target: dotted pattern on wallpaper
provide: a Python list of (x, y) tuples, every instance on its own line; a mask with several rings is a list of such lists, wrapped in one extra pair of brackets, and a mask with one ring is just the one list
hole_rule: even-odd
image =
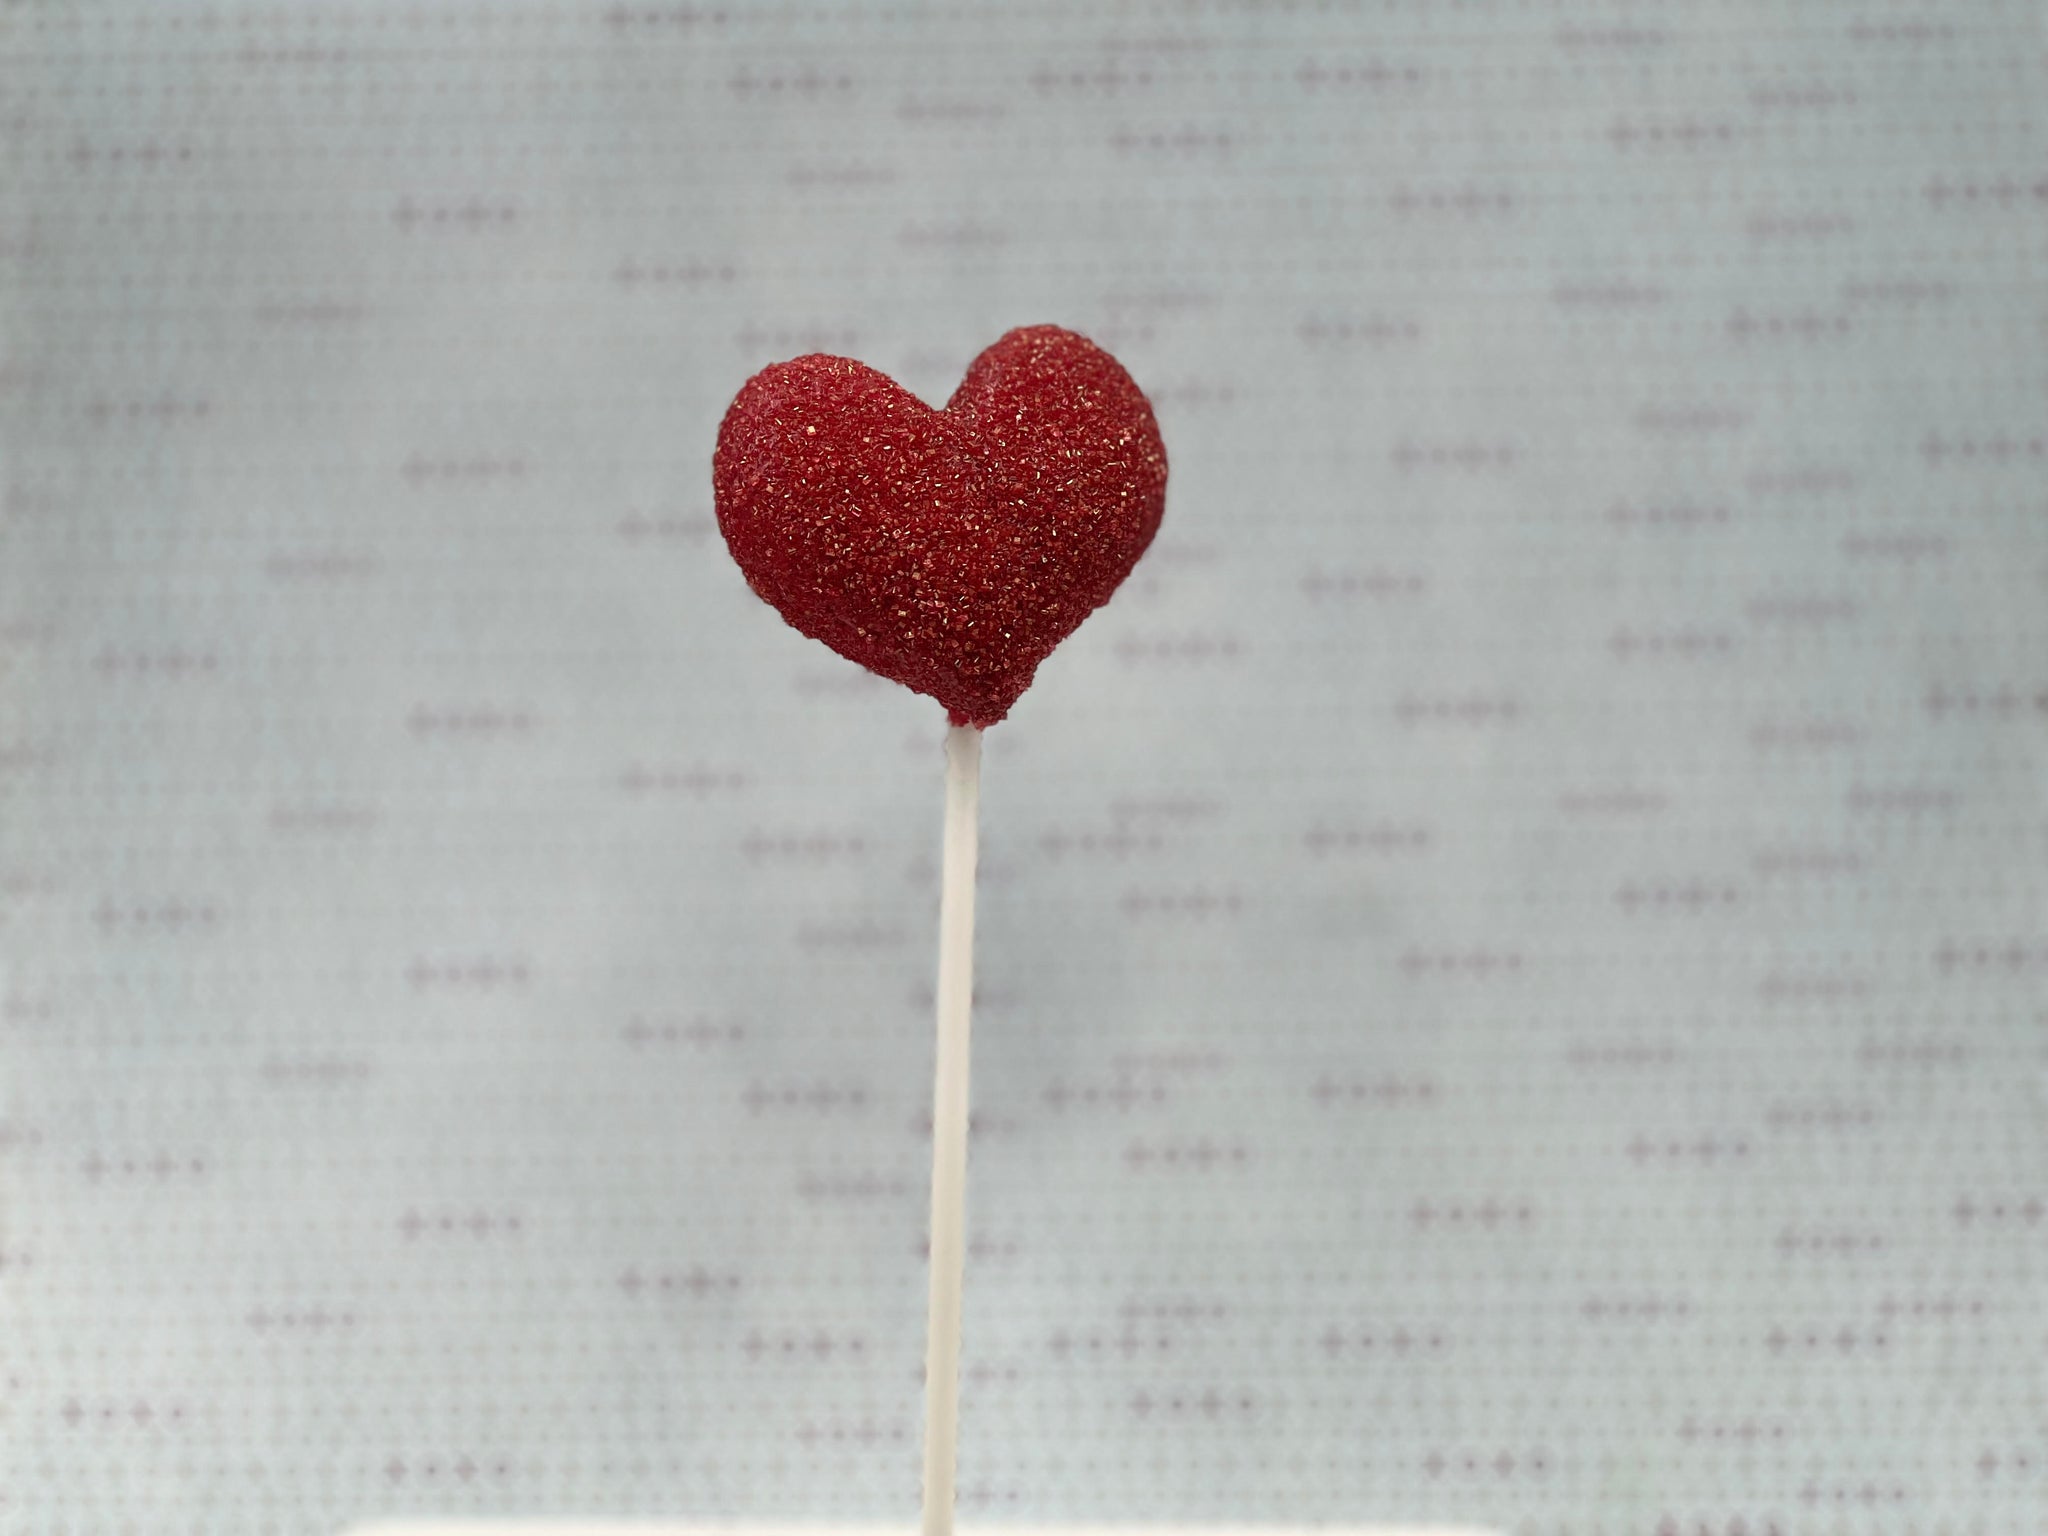
[(961, 1482), (968, 1520), (1473, 1520), (1540, 1536), (2040, 1535), (2048, 1491), (2048, 30), (2033, 0), (1772, 5), (1756, 0), (1144, 0), (1004, 5), (205, 3), (0, 7), (0, 1527), (37, 1536), (317, 1533), (399, 1512), (912, 1519), (917, 1495), (941, 712), (792, 634), (747, 592), (712, 530), (708, 462), (718, 414), (750, 371), (807, 349), (856, 354), (935, 402), (1004, 328), (1049, 320), (1095, 336), (1153, 393), (1175, 477), (1160, 543), (988, 740)]

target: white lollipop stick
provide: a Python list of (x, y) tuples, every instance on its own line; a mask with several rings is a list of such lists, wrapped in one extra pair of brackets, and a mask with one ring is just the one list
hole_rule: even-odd
[(981, 731), (970, 727), (950, 727), (948, 735), (939, 955), (936, 994), (937, 1021), (930, 1229), (930, 1269), (926, 1366), (926, 1406), (922, 1536), (953, 1536), (958, 1430), (958, 1387), (964, 1254), (964, 1206), (969, 1110), (970, 1019), (973, 978), (973, 940)]

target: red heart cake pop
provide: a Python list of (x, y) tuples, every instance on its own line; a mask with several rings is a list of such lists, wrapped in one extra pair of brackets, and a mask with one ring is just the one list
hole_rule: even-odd
[(985, 727), (1002, 719), (1031, 681), (1038, 664), (1117, 588), (1152, 540), (1161, 520), (1168, 468), (1150, 403), (1115, 359), (1084, 337), (1056, 326), (1013, 329), (976, 358), (945, 408), (936, 412), (881, 373), (854, 360), (815, 353), (764, 369), (745, 384), (722, 420), (712, 468), (719, 529), (752, 588), (794, 627), (868, 669), (940, 700), (954, 724)]

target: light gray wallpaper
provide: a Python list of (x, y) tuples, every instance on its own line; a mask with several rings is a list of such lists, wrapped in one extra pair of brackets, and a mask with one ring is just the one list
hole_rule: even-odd
[(710, 522), (709, 453), (721, 409), (756, 367), (813, 349), (859, 356), (936, 403), (1003, 329), (1054, 321), (1109, 346), (1153, 396), (1173, 463), (1165, 529), (1123, 593), (1063, 647), (986, 749), (961, 1507), (970, 1521), (1467, 1519), (1537, 1536), (2041, 1536), (2048, 1503), (2048, 42), (2039, 5), (1491, 0), (882, 5), (234, 3), (0, 6), (0, 1529), (42, 1536), (305, 1536), (400, 1512), (914, 1519), (942, 712), (800, 638), (747, 592)]

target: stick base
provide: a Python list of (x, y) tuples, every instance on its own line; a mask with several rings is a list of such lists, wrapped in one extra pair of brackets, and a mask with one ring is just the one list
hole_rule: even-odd
[[(726, 1523), (718, 1524), (520, 1519), (490, 1520), (423, 1518), (378, 1521), (353, 1527), (342, 1536), (916, 1536), (916, 1523), (888, 1524), (770, 1523)], [(961, 1526), (962, 1536), (1503, 1536), (1500, 1532), (1477, 1526), (1411, 1524), (1331, 1525), (1210, 1525), (1197, 1523), (1033, 1526), (992, 1523)]]

